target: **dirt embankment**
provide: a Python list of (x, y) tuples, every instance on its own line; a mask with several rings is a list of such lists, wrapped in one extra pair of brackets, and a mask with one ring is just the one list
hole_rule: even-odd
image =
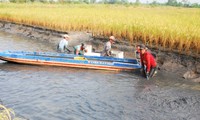
[[(91, 44), (96, 51), (100, 51), (103, 49), (103, 45), (107, 40), (107, 38), (94, 38), (91, 33), (83, 32), (67, 32), (57, 31), (45, 28), (33, 26), (17, 24), (3, 21), (0, 21), (0, 30), (14, 34), (18, 34), (18, 35), (31, 38), (37, 40), (50, 43), (52, 45), (53, 49), (56, 49), (56, 46), (60, 40), (62, 35), (65, 34), (69, 34), (71, 38), (69, 42), (70, 48), (73, 49), (72, 47), (83, 42), (89, 44)], [(200, 82), (200, 58), (197, 58), (189, 56), (177, 54), (178, 53), (167, 52), (156, 50), (150, 48), (152, 52), (156, 53), (157, 55), (157, 61), (159, 66), (160, 72), (170, 72), (174, 73), (177, 77), (181, 77), (190, 80), (194, 82)], [(131, 45), (128, 41), (123, 40), (123, 41), (118, 40), (118, 41), (114, 46), (113, 44), (113, 49), (124, 51), (125, 55), (125, 57), (134, 57), (134, 50), (135, 46)]]

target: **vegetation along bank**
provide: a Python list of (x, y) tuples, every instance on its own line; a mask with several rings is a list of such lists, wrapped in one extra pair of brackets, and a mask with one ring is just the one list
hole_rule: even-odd
[[(169, 67), (182, 75), (189, 74), (185, 78), (197, 79), (199, 77), (200, 69), (200, 23), (199, 25), (200, 17), (200, 9), (196, 8), (181, 8), (161, 6), (159, 7), (147, 7), (143, 6), (139, 7), (116, 5), (109, 5), (95, 4), (91, 5), (79, 4), (43, 4), (39, 3), (29, 4), (24, 4), (0, 3), (0, 28), (5, 31), (8, 31), (41, 40), (48, 41), (55, 44), (60, 36), (58, 35), (65, 33), (73, 34), (74, 38), (79, 40), (83, 39), (97, 45), (95, 49), (99, 49), (98, 44), (102, 44), (107, 36), (113, 35), (118, 39), (118, 43), (113, 48), (125, 50), (127, 52), (133, 52), (135, 44), (143, 43), (159, 55), (157, 59), (161, 70), (170, 71)], [(195, 74), (192, 78), (191, 74)], [(83, 31), (79, 32), (76, 31)]]

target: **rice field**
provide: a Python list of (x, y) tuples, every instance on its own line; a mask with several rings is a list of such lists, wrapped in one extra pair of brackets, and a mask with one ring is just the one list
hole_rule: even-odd
[(142, 42), (153, 48), (155, 48), (167, 51), (173, 51), (178, 52), (181, 54), (187, 54), (192, 55), (199, 56), (200, 52), (200, 9), (196, 8), (183, 8), (162, 6), (158, 7), (142, 6), (137, 7), (133, 6), (115, 5), (109, 5), (95, 4), (91, 5), (81, 4), (53, 4), (31, 3), (18, 4), (8, 3), (0, 3), (0, 20), (8, 21), (23, 24), (38, 26), (61, 31), (84, 31), (91, 32), (95, 37), (102, 36), (107, 36), (114, 35), (117, 39), (122, 40), (127, 40), (132, 43)]

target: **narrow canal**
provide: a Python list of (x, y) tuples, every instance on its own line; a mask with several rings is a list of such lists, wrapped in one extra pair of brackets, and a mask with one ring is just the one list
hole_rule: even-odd
[[(0, 99), (4, 105), (14, 110), (17, 116), (21, 116), (29, 120), (199, 120), (200, 116), (200, 85), (196, 83), (191, 83), (177, 78), (168, 74), (161, 73), (153, 80), (148, 81), (142, 78), (140, 74), (136, 72), (131, 73), (129, 72), (115, 72), (99, 70), (95, 70), (59, 67), (41, 66), (25, 65), (3, 62), (5, 61), (0, 61)], [(2, 32), (0, 32), (0, 51), (8, 50), (39, 51), (45, 51), (52, 52), (56, 49), (47, 43), (46, 43)]]

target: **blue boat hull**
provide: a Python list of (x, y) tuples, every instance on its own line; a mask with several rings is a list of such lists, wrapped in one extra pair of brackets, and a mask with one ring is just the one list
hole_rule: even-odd
[(127, 59), (108, 57), (86, 56), (82, 56), (70, 54), (57, 53), (33, 52), (13, 51), (3, 51), (5, 52), (0, 52), (0, 59), (5, 61), (19, 63), (25, 64), (40, 65), (60, 66), (67, 67), (85, 68), (94, 69), (112, 70), (119, 71), (128, 71), (136, 69), (141, 68), (140, 64), (138, 63), (136, 59)]

